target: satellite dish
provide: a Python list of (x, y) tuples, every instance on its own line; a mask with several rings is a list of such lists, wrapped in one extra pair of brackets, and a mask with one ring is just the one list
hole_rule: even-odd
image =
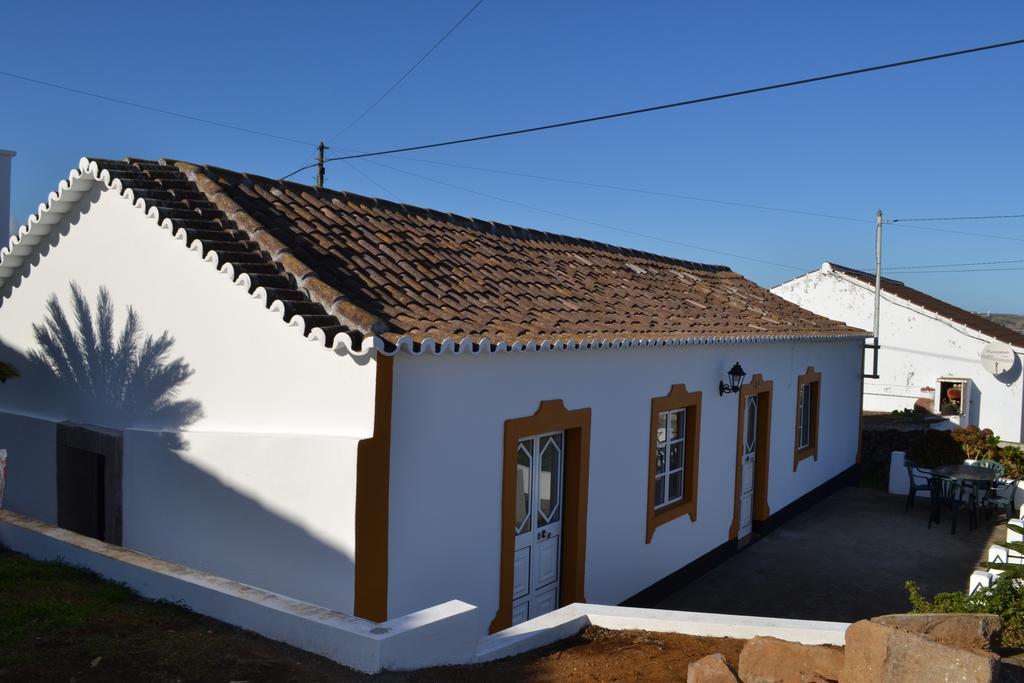
[(986, 345), (980, 353), (981, 362), (984, 368), (993, 375), (999, 375), (1009, 370), (1014, 366), (1015, 356), (1013, 349), (1007, 344), (997, 341), (993, 341)]

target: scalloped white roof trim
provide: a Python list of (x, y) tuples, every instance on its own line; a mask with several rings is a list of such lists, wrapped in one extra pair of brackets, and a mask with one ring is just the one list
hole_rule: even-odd
[[(669, 347), (708, 345), (767, 344), (799, 342), (829, 342), (858, 340), (869, 335), (856, 334), (819, 336), (813, 335), (718, 337), (635, 338), (596, 339), (580, 342), (559, 340), (522, 343), (516, 342), (510, 345), (505, 342), (492, 343), (487, 337), (476, 339), (467, 337), (457, 340), (446, 338), (440, 342), (428, 337), (418, 344), (408, 335), (400, 336), (393, 348), (379, 337), (368, 337), (364, 339), (362, 351), (355, 351), (347, 334), (341, 333), (335, 337), (333, 348), (340, 353), (363, 355), (372, 351), (385, 355), (391, 356), (403, 351), (415, 355), (437, 355), (448, 353), (459, 355), (477, 355), (507, 352), (548, 351), (574, 351)], [(311, 334), (323, 342), (323, 337), (318, 328)]]
[[(437, 355), (448, 353), (467, 355), (531, 351), (572, 351), (667, 347), (695, 345), (782, 343), (807, 341), (822, 342), (856, 339), (866, 335), (756, 335), (733, 337), (615, 338), (594, 339), (582, 342), (570, 340), (543, 340), (521, 343), (491, 342), (487, 337), (437, 340), (428, 338), (417, 344), (409, 335), (402, 335), (393, 347), (379, 337), (366, 337), (358, 350), (349, 334), (338, 333), (330, 347), (335, 353), (359, 356), (375, 353), (391, 356), (403, 351), (415, 355)], [(52, 234), (83, 196), (98, 182), (126, 199), (154, 220), (173, 237), (185, 243), (185, 232), (175, 226), (172, 219), (160, 217), (159, 209), (148, 205), (93, 161), (83, 156), (78, 165), (28, 220), (11, 238), (7, 246), (0, 249), (0, 303), (9, 298), (22, 278), (26, 277), (37, 261), (36, 257), (43, 248), (58, 241)], [(251, 282), (245, 273), (236, 276), (231, 265), (219, 266), (219, 255), (213, 249), (203, 258), (201, 240), (195, 240), (188, 248), (227, 276), (235, 284), (250, 289)], [(326, 336), (320, 327), (309, 328), (302, 315), (295, 315), (286, 323), (306, 338), (326, 347)], [(267, 292), (260, 286), (251, 292), (252, 296), (261, 300), (266, 309)], [(268, 309), (283, 318), (285, 308), (275, 301)]]

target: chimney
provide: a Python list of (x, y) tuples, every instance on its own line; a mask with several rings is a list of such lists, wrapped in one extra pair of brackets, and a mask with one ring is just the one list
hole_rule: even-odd
[[(0, 149), (0, 234), (7, 231), (9, 240), (15, 229), (12, 227), (11, 214), (11, 174), (12, 158), (16, 155), (15, 151)], [(4, 244), (7, 240), (0, 240), (0, 244)]]

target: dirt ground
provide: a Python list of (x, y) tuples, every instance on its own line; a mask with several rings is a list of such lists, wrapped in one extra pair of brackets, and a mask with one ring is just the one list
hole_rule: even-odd
[(144, 681), (165, 682), (190, 681), (383, 681), (387, 682), (468, 681), (684, 681), (688, 664), (706, 655), (721, 651), (735, 668), (744, 641), (593, 628), (547, 648), (487, 664), (367, 676), (319, 657), (196, 614), (179, 606), (141, 599), (123, 586), (107, 582), (90, 573), (60, 563), (36, 561), (0, 548), (0, 681)]
[(552, 681), (686, 681), (688, 664), (710, 654), (722, 653), (734, 670), (738, 667), (739, 654), (746, 641), (727, 638), (700, 637), (638, 631), (617, 631), (591, 627), (576, 636), (546, 648), (503, 660), (475, 666), (439, 668), (410, 673), (405, 677), (390, 680), (427, 681), (494, 681), (499, 683), (525, 681), (547, 682)]

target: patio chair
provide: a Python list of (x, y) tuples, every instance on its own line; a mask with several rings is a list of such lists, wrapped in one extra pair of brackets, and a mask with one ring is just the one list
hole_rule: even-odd
[(905, 511), (909, 511), (914, 505), (916, 495), (918, 491), (930, 491), (929, 481), (930, 473), (920, 468), (911, 459), (905, 459), (905, 466), (907, 470), (909, 478), (909, 487), (908, 494), (905, 505)]
[(987, 518), (993, 510), (1004, 510), (1010, 519), (1014, 514), (1014, 496), (1019, 480), (1005, 480), (1005, 467), (999, 462), (989, 459), (981, 459), (974, 462), (972, 466), (982, 467), (992, 469), (998, 479), (990, 484), (984, 491), (980, 492), (978, 501), (981, 508), (986, 511)]
[[(965, 504), (964, 500), (965, 488), (957, 480), (947, 477), (932, 475), (929, 480), (931, 499), (931, 511), (928, 528), (930, 529), (933, 523), (937, 524), (941, 522), (941, 512), (942, 508), (950, 509), (952, 516), (951, 534), (956, 534), (958, 513)], [(969, 528), (973, 530), (973, 512), (969, 516)]]

